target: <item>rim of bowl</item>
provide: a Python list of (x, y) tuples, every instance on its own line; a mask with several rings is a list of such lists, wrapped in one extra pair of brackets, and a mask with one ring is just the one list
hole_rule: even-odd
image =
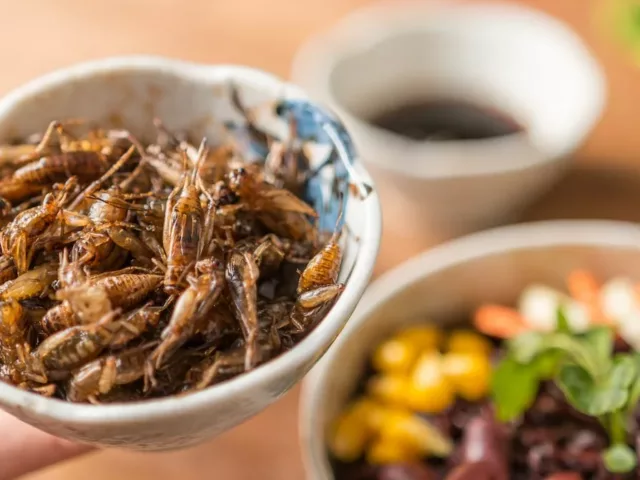
[[(458, 10), (466, 15), (508, 15), (512, 17), (537, 22), (564, 40), (591, 75), (592, 106), (588, 116), (583, 117), (583, 129), (558, 152), (516, 162), (506, 162), (499, 159), (471, 162), (463, 169), (456, 170), (433, 168), (430, 162), (409, 163), (380, 161), (374, 158), (365, 158), (374, 167), (409, 177), (416, 177), (429, 179), (462, 178), (497, 174), (534, 168), (547, 163), (562, 162), (582, 145), (602, 116), (608, 97), (606, 76), (602, 67), (584, 40), (566, 23), (540, 10), (523, 5), (494, 0), (478, 4), (458, 0), (417, 3), (410, 0), (400, 0), (396, 2), (383, 1), (359, 8), (346, 15), (331, 27), (309, 37), (295, 52), (290, 71), (290, 77), (303, 87), (309, 89), (309, 94), (328, 104), (341, 116), (361, 127), (365, 127), (373, 132), (380, 131), (377, 127), (370, 126), (352, 114), (337, 101), (330, 86), (330, 76), (336, 64), (348, 57), (395, 35), (403, 30), (432, 28), (433, 23), (425, 23), (425, 19), (436, 14), (450, 15)], [(409, 152), (417, 148), (422, 155), (427, 147), (433, 150), (432, 155), (437, 155), (439, 145), (423, 146), (407, 147)], [(477, 149), (494, 144), (490, 139), (473, 142)]]
[(325, 395), (326, 387), (337, 352), (349, 343), (358, 330), (381, 304), (389, 301), (407, 288), (420, 280), (444, 269), (490, 255), (532, 248), (545, 248), (557, 246), (597, 246), (615, 248), (636, 248), (640, 256), (640, 226), (630, 222), (602, 220), (551, 220), (499, 227), (461, 237), (421, 253), (405, 261), (377, 278), (366, 291), (359, 306), (341, 335), (328, 352), (309, 373), (303, 382), (300, 399), (299, 420), (300, 443), (306, 475), (310, 479), (330, 479), (334, 477), (325, 465), (326, 447), (320, 443), (319, 435), (315, 427), (314, 418)]
[[(181, 412), (199, 410), (205, 406), (266, 384), (276, 381), (297, 365), (308, 361), (317, 355), (318, 346), (326, 344), (331, 345), (360, 299), (371, 276), (379, 248), (381, 233), (381, 210), (377, 191), (366, 170), (358, 158), (354, 158), (354, 167), (358, 173), (363, 174), (374, 189), (363, 203), (365, 220), (355, 263), (343, 293), (331, 310), (317, 326), (295, 347), (253, 370), (206, 389), (180, 397), (172, 396), (129, 403), (94, 405), (68, 402), (54, 398), (47, 398), (0, 381), (0, 397), (3, 402), (56, 421), (92, 424), (114, 421), (119, 422), (134, 422), (154, 420), (170, 415), (178, 405)], [(241, 65), (225, 64), (202, 64), (158, 56), (133, 56), (110, 57), (77, 64), (56, 70), (27, 82), (0, 99), (0, 118), (28, 97), (37, 95), (66, 82), (71, 78), (88, 78), (98, 74), (119, 71), (135, 73), (147, 71), (169, 72), (189, 80), (217, 72), (243, 79), (268, 91), (280, 87), (287, 97), (303, 98), (321, 110), (332, 115), (331, 111), (307, 96), (301, 88), (264, 71)]]

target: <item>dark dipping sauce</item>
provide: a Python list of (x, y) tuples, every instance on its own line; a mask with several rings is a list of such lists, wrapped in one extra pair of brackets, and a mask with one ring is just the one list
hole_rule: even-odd
[(462, 101), (441, 99), (421, 100), (402, 103), (372, 115), (366, 120), (372, 125), (414, 140), (444, 141), (459, 140), (477, 140), (505, 136), (521, 132), (525, 129), (515, 120), (509, 116), (495, 109)]

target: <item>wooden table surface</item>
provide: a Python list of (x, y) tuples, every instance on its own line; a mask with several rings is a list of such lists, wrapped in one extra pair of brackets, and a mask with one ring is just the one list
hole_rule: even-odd
[[(225, 62), (249, 64), (287, 77), (291, 59), (298, 45), (309, 35), (325, 28), (346, 12), (370, 2), (366, 0), (240, 0), (226, 1), (188, 0), (180, 2), (169, 0), (26, 0), (19, 2), (0, 0), (0, 33), (3, 43), (0, 47), (0, 91), (4, 92), (26, 80), (55, 68), (76, 62), (111, 55), (142, 53), (158, 54), (211, 63)], [(552, 192), (529, 209), (522, 219), (533, 220), (549, 218), (607, 218), (640, 220), (640, 168), (636, 159), (640, 152), (640, 67), (634, 66), (619, 46), (595, 27), (596, 10), (605, 0), (520, 0), (565, 20), (586, 40), (606, 71), (609, 84), (609, 102), (602, 120), (579, 154), (575, 169)], [(116, 451), (100, 452), (31, 476), (31, 480), (117, 479), (124, 480), (167, 480), (181, 477), (192, 479), (266, 480), (303, 479), (296, 429), (298, 388), (258, 416), (212, 442), (193, 449), (165, 454), (139, 454)], [(400, 231), (385, 231), (376, 274), (442, 239), (434, 235), (428, 238), (405, 238)], [(386, 215), (394, 210), (393, 199), (382, 198)]]

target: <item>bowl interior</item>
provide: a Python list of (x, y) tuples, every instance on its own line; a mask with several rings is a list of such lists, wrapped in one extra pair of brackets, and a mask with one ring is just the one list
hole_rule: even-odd
[[(379, 205), (375, 191), (365, 198), (358, 196), (345, 180), (372, 184), (367, 174), (357, 162), (348, 135), (330, 113), (308, 102), (300, 90), (269, 75), (249, 68), (234, 66), (207, 66), (154, 57), (126, 57), (101, 60), (65, 69), (40, 78), (12, 92), (0, 101), (0, 143), (44, 130), (50, 121), (71, 118), (83, 119), (90, 126), (126, 128), (142, 139), (156, 138), (152, 118), (159, 117), (170, 130), (189, 132), (197, 144), (205, 135), (211, 146), (223, 140), (228, 130), (248, 152), (263, 155), (258, 146), (246, 141), (246, 121), (231, 102), (230, 85), (235, 85), (244, 104), (256, 112), (258, 127), (286, 139), (288, 128), (283, 112), (296, 116), (299, 137), (305, 141), (313, 168), (325, 163), (330, 156), (335, 159), (310, 181), (305, 197), (319, 212), (321, 229), (333, 231), (338, 218), (339, 194), (344, 194), (344, 220), (350, 233), (340, 238), (345, 251), (339, 279), (347, 284), (342, 296), (324, 319), (298, 346), (253, 371), (205, 390), (180, 398), (166, 398), (124, 405), (98, 405), (72, 404), (26, 392), (0, 382), (0, 400), (4, 407), (24, 420), (58, 435), (90, 442), (153, 449), (195, 442), (201, 429), (209, 436), (227, 429), (259, 411), (294, 385), (323, 354), (345, 324), (361, 295), (372, 271), (379, 243)], [(322, 135), (327, 122), (331, 124), (333, 136)], [(209, 408), (205, 422), (198, 412)], [(163, 421), (173, 422), (171, 427), (163, 428)]]
[(370, 18), (369, 25), (353, 23), (352, 30), (354, 36), (366, 27), (372, 30), (367, 41), (342, 45), (343, 49), (336, 52), (328, 69), (328, 90), (331, 97), (355, 117), (366, 118), (394, 105), (418, 99), (455, 99), (501, 110), (523, 126), (535, 146), (546, 154), (554, 156), (563, 154), (567, 145), (576, 141), (600, 112), (602, 92), (602, 75), (589, 53), (576, 36), (559, 22), (536, 13), (509, 8), (453, 6), (414, 13), (421, 21), (408, 20), (412, 12), (407, 7), (406, 18), (388, 21), (386, 17)]
[[(478, 161), (467, 167), (475, 173), (493, 173), (528, 167), (543, 160), (563, 157), (576, 149), (599, 118), (606, 100), (606, 82), (602, 70), (580, 38), (560, 21), (534, 9), (498, 1), (478, 4), (442, 2), (428, 3), (402, 2), (398, 5), (378, 4), (356, 10), (329, 30), (311, 39), (297, 52), (292, 70), (293, 79), (339, 112), (361, 145), (375, 144), (365, 152), (367, 160), (379, 167), (396, 170), (397, 158), (413, 158), (412, 172), (419, 171), (423, 175), (459, 175), (467, 169), (453, 170), (446, 165), (456, 156), (475, 157), (475, 151), (480, 151)], [(360, 119), (407, 98), (413, 100), (427, 96), (463, 100), (502, 110), (527, 127), (526, 144), (520, 135), (466, 142), (400, 142), (402, 138), (371, 126)], [(377, 159), (384, 153), (395, 160)], [(505, 148), (520, 150), (512, 153)], [(398, 151), (389, 155), (391, 149)]]
[[(307, 138), (312, 168), (319, 166), (333, 153), (331, 139), (318, 138), (317, 131), (322, 131), (321, 118), (331, 118), (319, 107), (306, 102), (304, 95), (296, 88), (283, 83), (269, 75), (240, 67), (210, 67), (170, 61), (165, 68), (159, 68), (155, 60), (144, 58), (125, 58), (120, 61), (100, 61), (52, 74), (10, 94), (0, 105), (0, 143), (23, 138), (31, 133), (44, 131), (51, 120), (80, 119), (90, 126), (102, 126), (108, 128), (125, 128), (141, 139), (151, 141), (157, 133), (153, 124), (153, 118), (160, 118), (170, 130), (189, 133), (195, 145), (205, 136), (210, 145), (219, 144), (231, 136), (243, 146), (249, 158), (263, 157), (268, 153), (263, 147), (246, 139), (246, 120), (231, 101), (231, 84), (237, 86), (243, 104), (257, 113), (257, 127), (284, 140), (289, 135), (285, 117), (278, 115), (276, 109), (282, 100), (308, 105), (311, 114), (299, 120), (304, 126), (301, 131), (312, 138)], [(353, 163), (354, 157), (340, 158), (309, 183), (305, 198), (315, 206), (320, 215), (319, 224), (323, 230), (332, 231), (338, 219), (339, 199), (333, 181), (346, 179), (349, 175), (342, 161)], [(340, 188), (345, 197), (345, 221), (355, 233), (363, 230), (363, 216), (357, 213), (362, 202), (352, 194), (345, 182)], [(345, 279), (353, 266), (355, 257), (347, 252), (341, 279)], [(358, 250), (354, 242), (345, 238), (348, 250)], [(341, 129), (338, 135), (350, 142), (346, 132)]]
[(474, 235), (442, 247), (406, 263), (375, 282), (365, 296), (350, 327), (311, 374), (303, 393), (302, 432), (309, 478), (332, 479), (325, 444), (327, 428), (351, 396), (375, 345), (399, 328), (408, 324), (431, 322), (443, 326), (464, 323), (475, 307), (485, 302), (513, 305), (523, 288), (533, 282), (546, 284), (563, 290), (565, 276), (574, 268), (588, 268), (604, 281), (617, 275), (640, 279), (640, 229), (634, 226), (607, 222), (544, 222), (538, 225), (509, 227)]

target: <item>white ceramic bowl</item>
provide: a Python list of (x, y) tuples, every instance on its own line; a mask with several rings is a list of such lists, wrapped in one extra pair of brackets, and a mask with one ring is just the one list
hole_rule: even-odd
[[(346, 221), (354, 235), (348, 235), (340, 277), (347, 283), (343, 294), (323, 321), (296, 347), (253, 371), (200, 392), (178, 398), (167, 398), (131, 404), (94, 405), (69, 403), (36, 395), (0, 382), (0, 406), (22, 420), (55, 435), (100, 446), (116, 446), (148, 450), (170, 449), (192, 445), (212, 437), (236, 425), (262, 410), (292, 387), (324, 353), (345, 325), (361, 296), (372, 273), (380, 238), (380, 207), (375, 191), (364, 200), (349, 195), (346, 204)], [(306, 97), (299, 89), (263, 72), (239, 66), (207, 66), (154, 57), (125, 57), (94, 61), (58, 71), (35, 80), (9, 94), (0, 101), (0, 142), (42, 130), (53, 119), (81, 118), (107, 126), (123, 126), (143, 138), (153, 135), (152, 117), (159, 116), (171, 130), (191, 131), (197, 138), (205, 134), (212, 145), (220, 134), (219, 121), (239, 122), (241, 118), (229, 101), (229, 82), (233, 81), (238, 87), (243, 100), (248, 106), (271, 105), (283, 98), (305, 105)], [(286, 125), (271, 108), (264, 111), (260, 123), (270, 131), (286, 131)], [(310, 104), (306, 104), (317, 117), (298, 122), (309, 130), (321, 127), (313, 121), (323, 118), (325, 112)], [(315, 201), (328, 194), (331, 177), (324, 176), (313, 192)], [(368, 181), (367, 174), (355, 158), (350, 158), (358, 177)], [(319, 146), (312, 160), (314, 164), (321, 162), (327, 150)], [(348, 141), (348, 135), (336, 125), (342, 139)]]
[[(403, 223), (415, 223), (456, 235), (498, 224), (509, 219), (552, 184), (563, 173), (570, 155), (580, 146), (599, 118), (605, 102), (606, 90), (603, 72), (579, 37), (558, 20), (527, 7), (504, 3), (408, 2), (393, 1), (362, 8), (347, 16), (328, 31), (311, 38), (295, 55), (291, 78), (316, 98), (334, 108), (352, 134), (363, 159), (379, 186), (383, 201), (420, 206), (414, 218), (401, 217)], [(467, 101), (499, 110), (511, 116), (527, 129), (525, 133), (479, 140), (425, 142), (411, 141), (375, 127), (361, 120), (399, 103), (418, 98), (441, 98)], [(384, 217), (391, 229), (400, 218)]]
[(602, 221), (550, 221), (497, 228), (458, 239), (413, 258), (379, 278), (369, 287), (348, 326), (326, 355), (314, 368), (304, 381), (301, 402), (300, 424), (302, 447), (308, 480), (333, 480), (325, 446), (327, 428), (349, 398), (374, 346), (400, 326), (429, 321), (439, 325), (461, 320), (483, 301), (514, 305), (521, 290), (531, 282), (540, 282), (564, 289), (564, 279), (571, 269), (585, 267), (604, 280), (621, 275), (640, 280), (640, 227), (630, 223)]

